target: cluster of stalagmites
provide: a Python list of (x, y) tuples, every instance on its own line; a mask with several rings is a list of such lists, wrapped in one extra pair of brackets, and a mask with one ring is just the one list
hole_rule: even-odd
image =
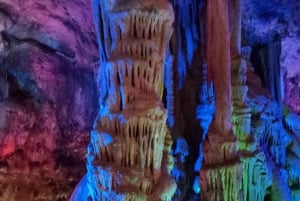
[(123, 11), (108, 10), (104, 2), (99, 1), (94, 9), (99, 9), (98, 17), (100, 29), (105, 25), (105, 29), (100, 31), (101, 44), (100, 51), (104, 56), (100, 68), (100, 111), (96, 121), (94, 130), (91, 134), (91, 140), (88, 151), (88, 181), (91, 191), (90, 196), (95, 200), (103, 201), (120, 200), (170, 200), (176, 189), (176, 182), (169, 176), (172, 165), (172, 159), (169, 154), (171, 149), (172, 141), (166, 126), (166, 112), (161, 101), (163, 90), (164, 66), (167, 47), (172, 31), (173, 12), (169, 7), (159, 8), (130, 9)]

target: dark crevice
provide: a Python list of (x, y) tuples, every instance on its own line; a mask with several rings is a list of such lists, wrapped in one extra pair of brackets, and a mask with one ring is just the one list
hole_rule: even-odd
[[(2, 33), (4, 40), (5, 40), (9, 43), (10, 47), (16, 46), (21, 44), (24, 43), (28, 43), (34, 46), (39, 47), (47, 51), (49, 51), (53, 53), (58, 53), (56, 54), (62, 55), (67, 58), (71, 60), (74, 60), (75, 54), (73, 51), (61, 45), (58, 45), (58, 47), (52, 47), (44, 42), (40, 41), (38, 40), (40, 39), (31, 38), (29, 37), (19, 38), (12, 33), (9, 33), (9, 31), (5, 31)], [(48, 40), (52, 41), (51, 39)]]

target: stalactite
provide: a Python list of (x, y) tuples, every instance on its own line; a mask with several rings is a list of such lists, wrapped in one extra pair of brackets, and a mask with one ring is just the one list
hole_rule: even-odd
[(191, 68), (191, 64), (196, 50), (199, 44), (200, 39), (199, 34), (199, 29), (197, 26), (197, 17), (201, 1), (193, 0), (179, 1), (181, 0), (173, 0), (173, 4), (176, 15), (177, 13), (176, 20), (176, 25), (173, 37), (175, 40), (172, 45), (174, 50), (174, 62), (176, 66), (178, 77), (175, 78), (178, 79), (176, 88), (181, 89), (183, 86), (187, 73), (188, 69)]
[[(210, 184), (202, 187), (204, 193), (201, 195), (202, 200), (217, 200), (215, 201), (222, 200), (227, 201), (236, 200), (240, 200), (241, 195), (238, 189), (240, 188), (239, 183), (235, 182), (239, 180), (240, 180), (240, 175), (236, 174), (237, 172), (241, 172), (241, 167), (239, 166), (233, 166), (229, 164), (221, 167), (212, 168), (214, 167), (212, 167), (200, 173), (200, 176), (202, 179), (206, 177), (207, 181), (201, 181), (202, 183), (206, 183)], [(201, 175), (201, 174), (205, 174), (206, 175)], [(218, 191), (215, 190), (218, 189)]]
[(170, 50), (168, 50), (166, 61), (165, 70), (165, 82), (166, 94), (167, 92), (166, 98), (168, 114), (167, 123), (168, 121), (168, 126), (172, 128), (173, 127), (175, 122), (174, 111), (174, 106), (175, 108), (174, 101), (174, 90), (175, 92), (174, 83), (174, 79), (173, 64), (173, 57), (171, 54)]
[(263, 73), (263, 77), (262, 79), (263, 83), (268, 90), (271, 94), (273, 98), (277, 101), (279, 108), (281, 111), (282, 98), (283, 100), (281, 92), (282, 90), (280, 84), (282, 79), (281, 77), (282, 75), (280, 67), (280, 62), (279, 60), (281, 52), (281, 41), (277, 41), (265, 47), (260, 50), (259, 49), (258, 56), (261, 64), (260, 68), (263, 68), (259, 70), (264, 72)]
[(245, 157), (241, 160), (243, 160), (243, 192), (244, 192), (243, 196), (243, 200), (256, 201), (264, 201), (265, 197), (268, 193), (267, 189), (271, 186), (272, 182), (272, 174), (269, 169), (269, 168), (266, 163), (266, 159), (264, 154), (262, 152), (249, 156), (251, 157)]
[(287, 179), (288, 176), (286, 171), (285, 169), (276, 167), (276, 165), (267, 153), (266, 155), (269, 168), (272, 172), (273, 178), (273, 180), (271, 188), (271, 192), (270, 194), (271, 200), (281, 200), (292, 201), (292, 194), (288, 186)]

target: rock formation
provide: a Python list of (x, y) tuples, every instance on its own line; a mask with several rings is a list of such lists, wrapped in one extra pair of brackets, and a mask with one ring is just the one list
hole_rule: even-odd
[[(211, 200), (222, 200), (226, 201), (235, 200), (240, 200), (241, 198), (240, 188), (242, 167), (241, 169), (236, 141), (232, 129), (231, 118), (232, 114), (231, 107), (231, 96), (232, 98), (231, 85), (230, 56), (231, 51), (230, 46), (230, 33), (229, 22), (228, 3), (225, 1), (208, 1), (206, 6), (207, 20), (206, 24), (207, 34), (207, 48), (206, 52), (208, 69), (208, 79), (212, 80), (215, 90), (216, 108), (215, 117), (210, 127), (206, 138), (204, 142), (203, 149), (204, 154), (203, 165), (200, 171), (201, 198), (206, 201)], [(237, 54), (238, 50), (234, 44), (232, 50), (237, 51), (232, 53)], [(218, 15), (214, 10), (219, 10)]]
[(299, 104), (300, 98), (300, 83), (300, 75), (299, 77), (300, 71), (300, 54), (299, 50), (300, 48), (299, 38), (293, 37), (289, 37), (282, 40), (281, 43), (282, 48), (280, 60), (280, 65), (282, 74), (282, 78), (281, 82), (283, 87), (282, 92), (284, 98), (284, 102), (295, 111), (299, 116), (300, 114), (300, 102)]
[(131, 0), (58, 1), (18, 0), (0, 0), (0, 201), (52, 201), (125, 200), (222, 201), (296, 201), (300, 200), (300, 112), (300, 68), (299, 63), (300, 3), (296, 0)]
[(173, 11), (171, 5), (166, 1), (160, 1), (159, 6), (156, 1), (143, 2), (135, 2), (133, 9), (128, 3), (104, 1), (94, 1), (94, 12), (98, 36), (101, 62), (99, 72), (99, 90), (100, 96), (99, 100), (100, 108), (91, 137), (91, 141), (88, 148), (87, 165), (87, 174), (90, 197), (94, 200), (104, 201), (117, 200), (171, 200), (176, 188), (176, 182), (169, 176), (172, 165), (172, 161), (170, 157), (171, 137), (166, 126), (167, 113), (162, 103), (162, 99), (164, 84), (164, 66), (166, 58), (168, 43), (172, 33)]
[[(0, 175), (1, 179), (0, 184), (1, 189), (0, 200), (4, 201), (67, 200), (70, 194), (85, 171), (85, 158), (86, 148), (89, 138), (89, 132), (92, 127), (98, 105), (97, 100), (97, 89), (93, 73), (97, 71), (98, 53), (90, 3), (85, 1), (70, 1), (66, 2), (58, 1), (34, 1), (0, 0)], [(83, 12), (79, 10), (87, 10), (90, 12)]]

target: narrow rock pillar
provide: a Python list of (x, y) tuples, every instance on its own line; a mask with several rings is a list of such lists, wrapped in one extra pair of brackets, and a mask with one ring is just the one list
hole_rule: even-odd
[[(217, 0), (213, 1), (207, 1), (206, 10), (206, 32), (207, 37), (206, 44), (206, 53), (209, 79), (213, 81), (215, 91), (216, 111), (215, 118), (208, 132), (208, 136), (204, 142), (203, 149), (204, 155), (203, 166), (200, 171), (201, 198), (205, 201), (226, 201), (241, 200), (241, 182), (242, 166), (239, 160), (236, 139), (233, 133), (231, 121), (232, 115), (231, 65), (230, 62), (231, 57), (230, 44), (230, 29), (228, 9), (229, 4), (227, 0)], [(237, 45), (233, 45), (235, 51), (238, 51)]]

